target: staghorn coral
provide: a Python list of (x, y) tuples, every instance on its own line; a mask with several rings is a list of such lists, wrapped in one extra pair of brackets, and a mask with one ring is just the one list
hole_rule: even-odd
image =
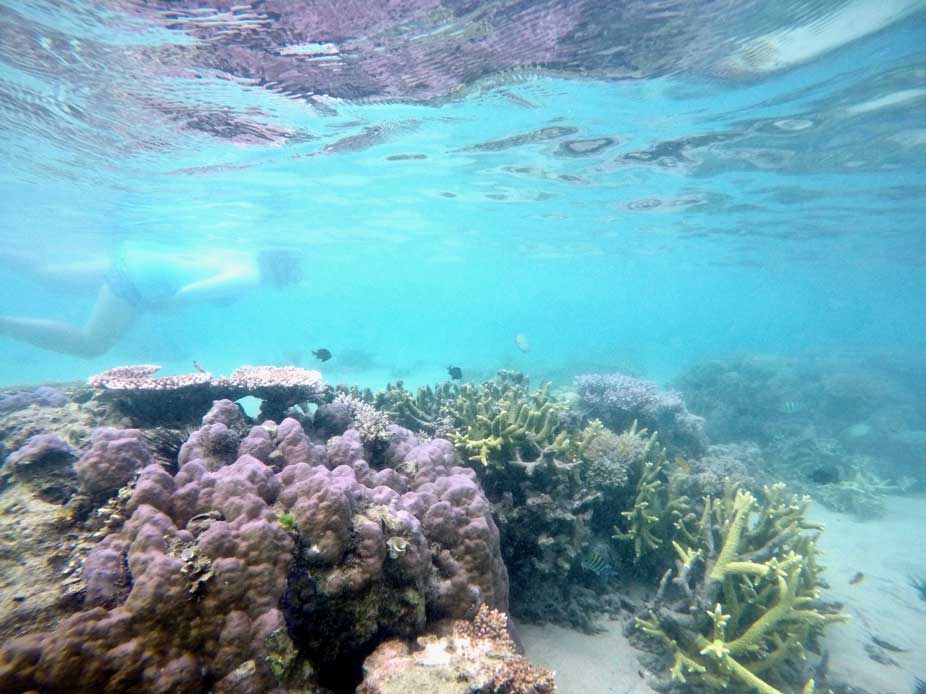
[(447, 407), (457, 430), (448, 437), (464, 456), (487, 467), (515, 462), (521, 464), (538, 460), (548, 455), (567, 456), (571, 454), (571, 445), (568, 435), (559, 422), (566, 407), (549, 395), (549, 383), (531, 394), (526, 385), (500, 380), (475, 386), (470, 384), (462, 385), (456, 397)]
[(374, 405), (397, 423), (414, 431), (432, 435), (444, 435), (455, 427), (449, 413), (444, 411), (444, 406), (452, 401), (459, 391), (459, 386), (450, 382), (446, 382), (433, 386), (420, 386), (414, 394), (404, 388), (403, 383), (400, 381), (395, 384), (387, 384), (386, 388), (372, 397)]
[(443, 383), (433, 387), (422, 387), (413, 395), (398, 383), (373, 396), (376, 407), (401, 424), (430, 435), (439, 435), (452, 441), (463, 456), (486, 467), (529, 463), (551, 454), (564, 457), (571, 453), (571, 444), (564, 424), (566, 405), (549, 394), (549, 383), (531, 394), (527, 378), (522, 373), (502, 370), (494, 380), (479, 384), (463, 384)]
[[(666, 568), (647, 616), (636, 619), (639, 630), (671, 654), (671, 665), (665, 668), (670, 681), (688, 683), (699, 690), (779, 694), (803, 674), (800, 665), (806, 646), (811, 648), (826, 624), (844, 618), (838, 611), (820, 601), (821, 578), (817, 558), (816, 542), (820, 527), (805, 521), (809, 498), (788, 496), (781, 484), (766, 488), (759, 499), (744, 490), (730, 488), (721, 498), (705, 497), (700, 514), (688, 514), (673, 523), (674, 566)], [(809, 681), (803, 691), (813, 691)]]
[(630, 447), (638, 450), (635, 460), (638, 466), (636, 491), (631, 507), (621, 513), (624, 529), (614, 526), (614, 539), (633, 543), (634, 561), (638, 561), (645, 555), (654, 550), (663, 549), (673, 541), (681, 522), (690, 515), (690, 505), (688, 497), (681, 493), (683, 478), (680, 474), (670, 474), (664, 449), (658, 444), (656, 434), (647, 435), (646, 429), (638, 430), (635, 421), (630, 430), (623, 435)]

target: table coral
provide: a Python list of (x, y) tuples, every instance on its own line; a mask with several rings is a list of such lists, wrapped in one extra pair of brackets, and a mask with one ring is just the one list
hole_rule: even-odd
[(87, 384), (97, 389), (97, 397), (111, 406), (118, 413), (146, 425), (184, 424), (192, 422), (216, 400), (223, 399), (236, 400), (250, 395), (262, 400), (261, 415), (263, 419), (281, 420), (289, 408), (307, 402), (323, 402), (327, 396), (327, 388), (322, 382), (320, 372), (296, 367), (250, 366), (239, 367), (230, 376), (213, 378), (212, 374), (203, 371), (172, 376), (155, 376), (160, 366), (152, 365), (118, 367), (90, 377)]

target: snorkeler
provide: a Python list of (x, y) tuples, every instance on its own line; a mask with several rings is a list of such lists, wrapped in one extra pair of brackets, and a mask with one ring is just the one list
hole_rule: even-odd
[(267, 250), (254, 254), (233, 250), (217, 250), (181, 252), (142, 245), (125, 244), (113, 258), (63, 264), (51, 264), (31, 255), (7, 252), (0, 253), (0, 267), (23, 274), (55, 291), (68, 292), (96, 292), (96, 301), (90, 316), (83, 326), (30, 317), (0, 316), (0, 335), (32, 344), (43, 349), (86, 358), (100, 356), (113, 347), (142, 313), (167, 311), (201, 301), (219, 301), (235, 299), (258, 287), (280, 288), (297, 283), (303, 275), (298, 258), (285, 250)]

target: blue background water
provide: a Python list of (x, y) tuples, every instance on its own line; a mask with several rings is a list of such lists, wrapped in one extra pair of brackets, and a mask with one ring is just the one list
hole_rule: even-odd
[[(470, 378), (510, 366), (540, 377), (564, 378), (588, 370), (623, 369), (665, 382), (697, 359), (742, 352), (922, 351), (926, 338), (922, 309), (926, 288), (926, 87), (926, 24), (921, 11), (814, 60), (772, 74), (731, 76), (708, 70), (683, 71), (636, 81), (587, 81), (530, 72), (473, 86), (450, 100), (425, 105), (333, 103), (334, 113), (321, 113), (284, 96), (210, 77), (199, 81), (164, 78), (151, 89), (186, 103), (258, 114), (256, 120), (303, 136), (272, 142), (241, 142), (183, 129), (100, 96), (125, 78), (103, 64), (71, 83), (67, 56), (58, 75), (31, 69), (26, 57), (4, 54), (0, 187), (0, 231), (6, 248), (25, 248), (58, 260), (106, 253), (120, 240), (143, 237), (173, 247), (293, 247), (304, 254), (308, 276), (302, 285), (279, 293), (261, 292), (229, 306), (200, 305), (177, 313), (146, 315), (111, 353), (90, 361), (50, 354), (0, 338), (0, 384), (80, 378), (121, 363), (158, 363), (173, 371), (188, 371), (194, 358), (213, 372), (228, 372), (242, 363), (315, 363), (308, 350), (327, 346), (336, 356), (321, 368), (327, 379), (377, 385), (398, 377), (414, 382), (442, 379), (447, 363), (459, 364)], [(81, 322), (89, 312), (93, 297), (63, 296), (0, 268), (0, 314), (32, 315)], [(577, 128), (577, 134), (490, 151), (471, 147), (552, 126)], [(588, 156), (563, 155), (562, 141), (610, 137), (616, 144)], [(108, 37), (116, 48), (141, 39), (133, 35)], [(361, 147), (341, 139), (358, 134), (372, 141)], [(532, 347), (523, 354), (514, 343), (520, 332)], [(36, 27), (52, 21), (37, 11)]]

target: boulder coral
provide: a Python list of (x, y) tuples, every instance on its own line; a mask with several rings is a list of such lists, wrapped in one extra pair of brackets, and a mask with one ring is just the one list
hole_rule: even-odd
[[(507, 609), (508, 583), (490, 507), (472, 470), (458, 466), (453, 444), (442, 440), (420, 441), (405, 429), (390, 426), (388, 450), (375, 461), (364, 448), (358, 432), (352, 429), (324, 443), (313, 439), (295, 419), (263, 423), (239, 440), (235, 408), (218, 401), (189, 441), (176, 474), (151, 461), (140, 471), (126, 506), (127, 519), (102, 537), (83, 562), (84, 602), (48, 631), (31, 633), (8, 641), (0, 651), (0, 691), (149, 692), (223, 692), (318, 691), (318, 668), (338, 659), (361, 657), (387, 636), (413, 638), (433, 619), (471, 617), (482, 606)], [(107, 490), (145, 457), (135, 455), (142, 439), (131, 431), (104, 430), (96, 435), (80, 477), (96, 490)], [(221, 432), (220, 456), (210, 443)], [(98, 465), (99, 479), (88, 475)]]

